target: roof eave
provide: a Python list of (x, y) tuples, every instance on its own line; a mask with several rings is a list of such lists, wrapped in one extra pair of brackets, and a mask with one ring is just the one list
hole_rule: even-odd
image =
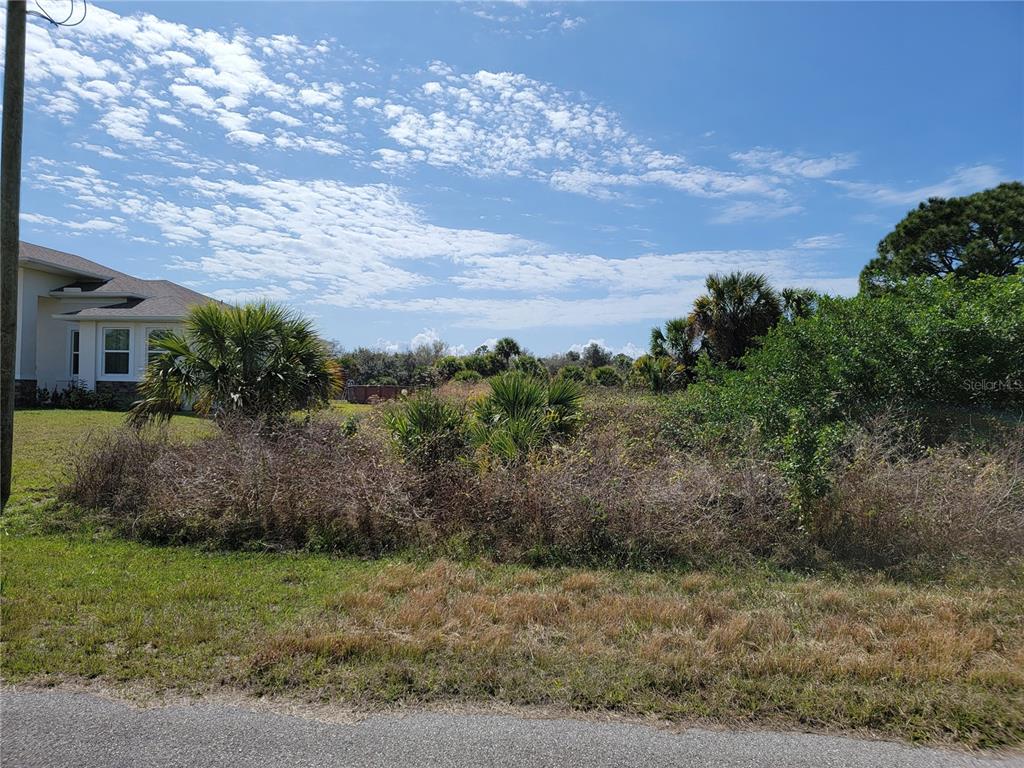
[(154, 315), (134, 316), (112, 315), (95, 315), (81, 316), (77, 313), (71, 314), (55, 314), (51, 316), (55, 319), (72, 322), (95, 321), (149, 322), (168, 322), (185, 323), (185, 316), (160, 316)]
[(19, 265), (29, 266), (39, 271), (43, 271), (55, 274), (62, 274), (82, 276), (102, 280), (106, 282), (112, 279), (109, 273), (105, 274), (97, 272), (58, 266), (29, 257), (23, 257), (19, 256)]

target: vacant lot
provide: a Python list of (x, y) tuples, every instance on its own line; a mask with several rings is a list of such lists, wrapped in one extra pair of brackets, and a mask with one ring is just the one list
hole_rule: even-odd
[[(44, 532), (64, 452), (91, 431), (116, 427), (119, 413), (22, 411), (17, 416), (14, 511), (4, 523), (2, 574), (2, 670), (5, 681), (51, 683), (80, 678), (137, 689), (207, 692), (220, 687), (361, 705), (449, 701), (498, 702), (665, 717), (833, 729), (856, 729), (920, 740), (986, 746), (1024, 742), (1024, 577), (1018, 574), (952, 574), (940, 583), (899, 583), (864, 574), (801, 575), (767, 570), (641, 573), (394, 559), (372, 561), (267, 553), (227, 554), (145, 546), (113, 539), (102, 531)], [(199, 438), (211, 425), (197, 419), (174, 419), (170, 428)]]

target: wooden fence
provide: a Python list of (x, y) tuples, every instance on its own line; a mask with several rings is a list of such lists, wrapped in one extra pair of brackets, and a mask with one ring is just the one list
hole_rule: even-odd
[(404, 387), (396, 385), (346, 385), (344, 392), (344, 399), (349, 402), (362, 404), (398, 398), (406, 394), (410, 394), (415, 391), (416, 387)]

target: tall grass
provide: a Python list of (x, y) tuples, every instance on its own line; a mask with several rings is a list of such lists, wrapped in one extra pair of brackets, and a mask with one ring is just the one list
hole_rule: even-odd
[[(608, 394), (589, 398), (578, 436), (535, 448), (524, 462), (482, 464), (470, 461), (415, 461), (393, 441), (394, 414), (385, 410), (363, 420), (355, 435), (325, 421), (292, 425), (272, 436), (247, 428), (226, 428), (211, 438), (186, 444), (158, 434), (116, 433), (78, 456), (63, 497), (92, 510), (125, 535), (148, 541), (202, 544), (222, 548), (314, 549), (368, 555), (404, 550), (457, 555), (481, 554), (511, 562), (652, 566), (768, 560), (784, 566), (818, 567), (834, 560), (896, 572), (939, 573), (959, 557), (996, 563), (1024, 555), (1024, 429), (1007, 427), (995, 438), (982, 443), (950, 442), (935, 449), (893, 450), (893, 434), (881, 429), (857, 432), (840, 447), (830, 486), (808, 527), (792, 517), (788, 482), (773, 461), (751, 449), (741, 453), (680, 448), (662, 437), (663, 417), (650, 399)], [(415, 413), (422, 422), (453, 424), (459, 406), (416, 400)], [(414, 457), (422, 444), (410, 442)]]

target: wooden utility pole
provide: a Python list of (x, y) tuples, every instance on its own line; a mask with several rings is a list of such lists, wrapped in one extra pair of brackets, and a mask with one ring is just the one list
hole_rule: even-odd
[(20, 239), (19, 225), (24, 93), (26, 31), (26, 0), (7, 0), (5, 64), (3, 99), (2, 132), (0, 139), (0, 512), (10, 497), (12, 472), (18, 287), (17, 280)]

